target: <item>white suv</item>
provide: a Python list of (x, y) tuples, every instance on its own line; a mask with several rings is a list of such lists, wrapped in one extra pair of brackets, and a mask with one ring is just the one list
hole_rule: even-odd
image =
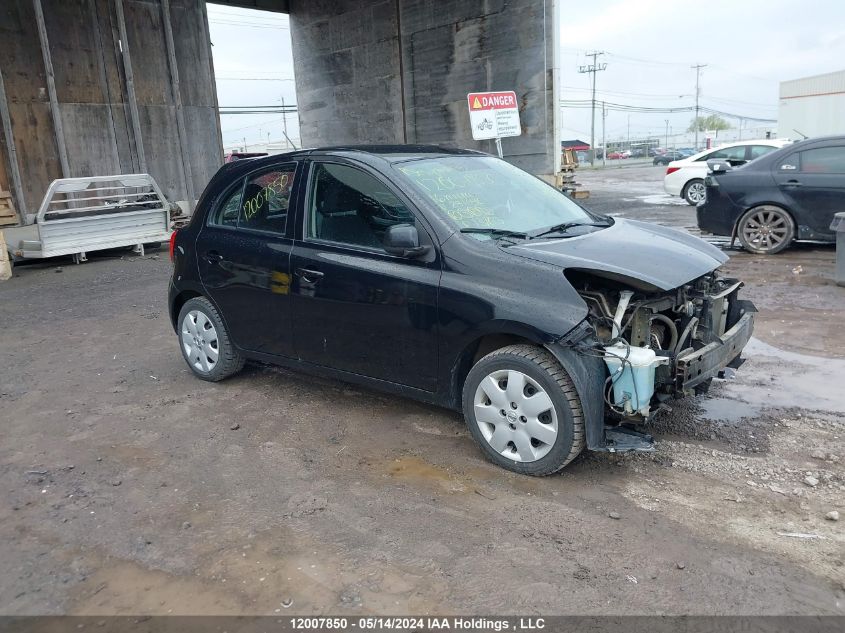
[(669, 163), (664, 180), (664, 189), (669, 195), (682, 197), (691, 205), (695, 206), (705, 199), (704, 179), (708, 171), (707, 160), (712, 159), (724, 159), (736, 167), (790, 143), (789, 139), (767, 139), (765, 140), (753, 140), (736, 142), (700, 152), (689, 157)]

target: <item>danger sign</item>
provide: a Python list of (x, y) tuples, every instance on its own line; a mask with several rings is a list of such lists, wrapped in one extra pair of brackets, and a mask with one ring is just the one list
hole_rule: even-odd
[(480, 140), (517, 136), (521, 135), (518, 106), (515, 91), (493, 92), (471, 93), (467, 95), (470, 121), (473, 139)]

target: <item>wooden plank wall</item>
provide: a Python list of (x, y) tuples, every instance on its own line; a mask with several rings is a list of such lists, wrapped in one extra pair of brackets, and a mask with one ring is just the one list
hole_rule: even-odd
[[(180, 144), (160, 0), (41, 0), (55, 81), (58, 105), (67, 149), (70, 177), (139, 171), (138, 144), (142, 142), (148, 168), (170, 200), (186, 200), (190, 189), (199, 194), (223, 160), (216, 106), (216, 94), (203, 0), (170, 0), (170, 17), (186, 130), (186, 144)], [(31, 214), (37, 208), (50, 181), (62, 176), (46, 84), (45, 72), (32, 0), (4, 0), (0, 5), (0, 62), (22, 180), (22, 195)], [(142, 137), (136, 140), (131, 120), (121, 46), (129, 47)], [(0, 142), (0, 190), (10, 191), (9, 158), (5, 142)], [(122, 1), (128, 41), (121, 44), (115, 6)]]

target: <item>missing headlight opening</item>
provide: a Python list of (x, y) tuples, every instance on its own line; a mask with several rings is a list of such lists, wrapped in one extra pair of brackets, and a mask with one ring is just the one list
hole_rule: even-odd
[(570, 272), (567, 277), (588, 305), (589, 333), (572, 347), (581, 354), (602, 357), (608, 371), (604, 387), (605, 404), (620, 419), (636, 422), (647, 420), (667, 399), (706, 392), (713, 378), (726, 367), (736, 367), (742, 362), (739, 356), (742, 346), (736, 344), (737, 336), (742, 337), (747, 329), (750, 336), (750, 318), (742, 318), (754, 309), (749, 303), (738, 299), (738, 292), (743, 284), (736, 279), (721, 277), (714, 271), (668, 292), (623, 278), (603, 277), (593, 273)]

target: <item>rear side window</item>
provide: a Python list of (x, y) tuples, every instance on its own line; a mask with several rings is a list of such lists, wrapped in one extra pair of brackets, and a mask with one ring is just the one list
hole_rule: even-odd
[(809, 173), (832, 174), (845, 174), (845, 146), (834, 146), (807, 150), (800, 153), (800, 168), (802, 172)]
[(236, 227), (237, 225), (241, 202), (241, 198), (243, 186), (242, 179), (237, 186), (229, 193), (222, 203), (217, 208), (211, 219), (211, 224), (222, 226)]
[(238, 227), (280, 233), (285, 233), (290, 196), (295, 170), (295, 164), (279, 167), (275, 167), (267, 171), (249, 176), (243, 190), (240, 216)]
[(285, 232), (292, 185), (295, 173), (295, 164), (276, 166), (261, 172), (251, 174), (245, 179), (241, 179), (235, 187), (230, 191), (217, 208), (210, 221), (212, 225), (245, 228), (266, 231), (281, 234)]
[(789, 171), (798, 171), (800, 164), (799, 153), (792, 153), (780, 162), (778, 166), (778, 170), (786, 172)]

